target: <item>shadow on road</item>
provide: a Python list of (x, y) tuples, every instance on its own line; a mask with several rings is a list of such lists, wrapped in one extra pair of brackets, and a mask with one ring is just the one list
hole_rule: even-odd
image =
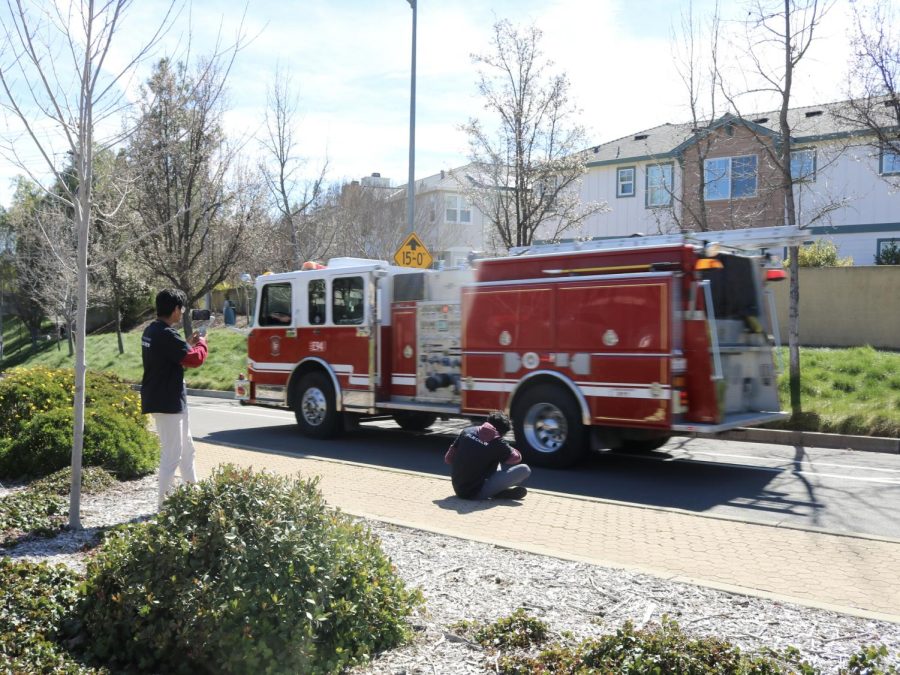
[[(607, 499), (640, 505), (671, 507), (697, 512), (705, 512), (724, 506), (755, 512), (769, 520), (791, 516), (804, 518), (823, 508), (811, 488), (803, 500), (768, 486), (781, 474), (740, 465), (677, 461), (665, 451), (639, 454), (593, 453), (577, 466), (566, 470), (535, 469), (526, 486), (570, 495)], [(450, 435), (420, 434), (389, 428), (374, 428), (365, 425), (336, 439), (323, 441), (302, 437), (293, 423), (249, 429), (215, 431), (202, 439), (213, 443), (220, 442), (265, 452), (273, 451), (354, 462), (379, 467), (414, 471), (446, 477), (450, 474), (443, 461), (443, 455), (452, 439)], [(449, 496), (439, 506), (456, 510), (470, 505)], [(485, 503), (481, 508), (490, 508), (499, 503)]]

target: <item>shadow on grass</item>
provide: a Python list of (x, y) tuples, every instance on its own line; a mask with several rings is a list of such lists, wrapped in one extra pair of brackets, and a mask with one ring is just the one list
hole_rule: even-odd
[(53, 340), (50, 341), (38, 340), (33, 349), (31, 340), (29, 336), (19, 337), (9, 342), (4, 344), (4, 358), (0, 359), (0, 371), (6, 370), (20, 365), (37, 355), (56, 348), (57, 342)]

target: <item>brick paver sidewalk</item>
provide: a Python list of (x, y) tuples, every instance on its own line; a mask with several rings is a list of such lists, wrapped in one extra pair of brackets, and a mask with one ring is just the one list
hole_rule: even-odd
[[(197, 476), (206, 477), (215, 466), (225, 462), (285, 474), (319, 475), (326, 501), (348, 513), (411, 527), (557, 557), (647, 572), (656, 576), (900, 623), (900, 541), (870, 537), (850, 536), (747, 523), (726, 519), (532, 490), (522, 502), (470, 502), (455, 498), (448, 478), (346, 462), (268, 453), (197, 442)], [(516, 527), (507, 526), (511, 517)]]

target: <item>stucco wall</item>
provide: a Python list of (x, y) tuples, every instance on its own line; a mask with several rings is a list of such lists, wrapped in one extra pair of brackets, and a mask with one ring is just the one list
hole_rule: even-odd
[[(900, 266), (856, 266), (843, 268), (800, 268), (800, 343), (805, 346), (854, 346), (869, 345), (880, 348), (900, 349)], [(787, 345), (789, 280), (770, 285), (774, 288), (782, 343)]]

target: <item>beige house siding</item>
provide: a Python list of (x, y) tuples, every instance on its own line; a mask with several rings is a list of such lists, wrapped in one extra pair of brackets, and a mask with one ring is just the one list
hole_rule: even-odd
[[(843, 347), (869, 345), (877, 348), (900, 349), (900, 266), (856, 266), (840, 268), (800, 268), (800, 344), (806, 346), (824, 346)], [(773, 285), (782, 344), (787, 344), (788, 308), (788, 296), (789, 284), (786, 280)]]

